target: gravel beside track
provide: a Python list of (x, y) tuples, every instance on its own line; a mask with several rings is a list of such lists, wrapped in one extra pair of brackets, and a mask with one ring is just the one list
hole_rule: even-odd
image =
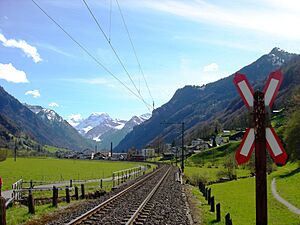
[(140, 185), (139, 185), (117, 199), (112, 203), (111, 203), (109, 207), (105, 207), (99, 210), (91, 217), (79, 224), (108, 224), (112, 225), (117, 224), (121, 224), (134, 212), (147, 196), (151, 191), (157, 183), (166, 172), (168, 168), (164, 166), (159, 172), (148, 178)]
[[(128, 187), (137, 181), (143, 178), (146, 174), (128, 182), (120, 185), (118, 188), (97, 199), (92, 199), (84, 201), (78, 202), (74, 202), (74, 205), (70, 205), (66, 207), (63, 209), (46, 216), (46, 217), (41, 219), (43, 222), (43, 224), (52, 225), (58, 225), (65, 224), (76, 218), (95, 207), (110, 198)], [(33, 223), (34, 224), (40, 224), (38, 220), (37, 223)]]
[(189, 211), (187, 207), (185, 197), (183, 191), (182, 186), (179, 182), (175, 181), (175, 173), (178, 172), (178, 168), (173, 167), (167, 178), (159, 188), (157, 192), (154, 196), (149, 203), (151, 209), (147, 218), (144, 224), (149, 225), (158, 224), (163, 225), (173, 225), (186, 224), (190, 224), (190, 220), (188, 217), (188, 213)]

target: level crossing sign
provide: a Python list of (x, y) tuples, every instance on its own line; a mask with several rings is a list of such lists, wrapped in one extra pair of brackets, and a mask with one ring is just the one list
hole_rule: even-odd
[(267, 225), (268, 218), (267, 213), (267, 190), (266, 167), (266, 147), (274, 161), (278, 164), (284, 165), (287, 159), (287, 155), (280, 141), (271, 125), (270, 119), (271, 113), (271, 109), (282, 81), (283, 77), (280, 71), (275, 71), (270, 74), (263, 92), (259, 91), (254, 92), (245, 75), (238, 73), (235, 76), (233, 81), (250, 113), (250, 126), (246, 130), (246, 132), (236, 153), (236, 160), (239, 165), (248, 161), (254, 149), (255, 149), (255, 164), (256, 208), (256, 225)]
[[(264, 94), (264, 99), (265, 111), (267, 115), (267, 119), (265, 123), (265, 129), (266, 145), (269, 152), (275, 163), (282, 165), (284, 165), (287, 158), (287, 154), (284, 149), (274, 129), (271, 125), (269, 120), (270, 120), (271, 108), (273, 104), (277, 94), (280, 86), (282, 82), (283, 76), (280, 71), (276, 71), (271, 73), (269, 77), (266, 85), (263, 92)], [(238, 164), (242, 164), (248, 161), (254, 148), (255, 136), (255, 122), (253, 116), (250, 120), (251, 127), (247, 128), (245, 134), (239, 147), (236, 153), (236, 159)], [(254, 104), (254, 92), (249, 82), (244, 74), (237, 73), (234, 77), (234, 83), (238, 90), (245, 104), (250, 112), (250, 116), (254, 114), (253, 110)]]

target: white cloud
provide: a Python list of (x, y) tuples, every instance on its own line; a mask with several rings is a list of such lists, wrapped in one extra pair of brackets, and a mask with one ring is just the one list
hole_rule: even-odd
[(81, 114), (71, 114), (70, 116), (69, 114), (67, 121), (71, 126), (76, 127), (83, 119)]
[(48, 106), (53, 107), (59, 107), (59, 104), (55, 102), (52, 102), (48, 104), (50, 105)]
[(219, 67), (216, 63), (212, 63), (208, 65), (203, 67), (199, 66), (199, 62), (192, 59), (188, 57), (182, 57), (180, 60), (180, 67), (178, 71), (179, 73), (176, 77), (176, 71), (174, 74), (174, 79), (171, 81), (173, 82), (175, 87), (177, 87), (187, 85), (201, 85), (216, 81), (217, 80), (221, 78), (226, 76), (227, 72), (228, 71), (219, 71)]
[(37, 51), (36, 47), (29, 45), (26, 41), (22, 40), (8, 39), (6, 39), (4, 35), (0, 33), (0, 42), (2, 42), (3, 46), (7, 47), (18, 48), (22, 50), (27, 56), (27, 57), (31, 57), (35, 63), (41, 62), (42, 60), (42, 59)]
[[(264, 54), (269, 48), (264, 50), (265, 46), (254, 41), (249, 42), (248, 40), (241, 40), (237, 41), (231, 40), (218, 39), (215, 37), (205, 38), (193, 36), (188, 36), (176, 35), (173, 37), (173, 41), (174, 40), (189, 42), (202, 43), (206, 44), (219, 46), (224, 47), (237, 49), (242, 50), (259, 53)], [(273, 46), (269, 47), (272, 48)]]
[(203, 0), (186, 1), (170, 0), (160, 1), (162, 0), (140, 1), (133, 0), (126, 6), (133, 7), (145, 8), (173, 15), (202, 24), (210, 24), (225, 27), (230, 27), (236, 29), (240, 29), (249, 31), (253, 33), (253, 31), (260, 35), (261, 33), (271, 35), (271, 36), (276, 35), (277, 37), (298, 40), (300, 40), (300, 29), (295, 29), (300, 24), (300, 1), (288, 0), (288, 2), (276, 0), (259, 0), (253, 1), (245, 0), (237, 2), (238, 1), (216, 1), (218, 4)]
[(28, 90), (30, 91), (26, 91), (25, 94), (26, 95), (32, 95), (32, 97), (37, 98), (41, 96), (39, 90)]
[(203, 67), (203, 72), (217, 72), (219, 70), (219, 66), (215, 63), (212, 63)]
[(23, 71), (16, 69), (11, 63), (7, 64), (1, 64), (0, 62), (0, 79), (3, 79), (9, 82), (18, 83), (28, 83), (29, 81), (27, 80), (26, 73)]

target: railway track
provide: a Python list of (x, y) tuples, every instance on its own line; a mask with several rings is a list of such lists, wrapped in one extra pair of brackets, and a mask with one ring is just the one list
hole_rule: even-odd
[(105, 201), (77, 218), (71, 221), (66, 225), (89, 224), (122, 224), (126, 225), (135, 224), (141, 224), (145, 221), (150, 209), (154, 206), (149, 202), (165, 179), (169, 173), (171, 169), (171, 167), (164, 166), (137, 182), (115, 195)]

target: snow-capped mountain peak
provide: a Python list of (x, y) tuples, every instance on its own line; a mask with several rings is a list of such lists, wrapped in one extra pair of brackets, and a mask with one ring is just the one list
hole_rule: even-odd
[(152, 114), (148, 113), (144, 113), (146, 114), (142, 114), (140, 117), (141, 119), (145, 121), (151, 118)]
[[(113, 138), (114, 134), (118, 135), (119, 138), (124, 136), (133, 129), (133, 127), (147, 120), (151, 117), (151, 114), (144, 114), (140, 116), (133, 116), (130, 120), (114, 119), (111, 118), (108, 113), (102, 112), (92, 112), (88, 118), (84, 119), (78, 114), (74, 114), (69, 117), (68, 121), (70, 125), (77, 129), (79, 133), (85, 137), (96, 141), (102, 143), (106, 143), (108, 140), (107, 139)], [(114, 140), (114, 144), (118, 144), (118, 141)], [(109, 140), (109, 142), (113, 140)]]
[(109, 114), (104, 112), (93, 112), (93, 114), (92, 112), (90, 116), (94, 117), (92, 116), (98, 116), (109, 117)]
[(53, 121), (62, 122), (65, 120), (54, 111), (50, 109), (44, 108), (40, 106), (35, 106), (29, 105), (25, 103), (24, 105), (28, 108), (33, 112), (38, 115), (40, 115), (40, 117), (44, 119), (48, 119), (49, 121)]
[(272, 65), (278, 66), (282, 66), (286, 61), (290, 61), (290, 59), (296, 54), (293, 54), (289, 53), (284, 50), (277, 47), (276, 47), (271, 50), (271, 52), (267, 55), (268, 59), (267, 60), (272, 63)]
[(114, 121), (107, 113), (99, 112), (93, 112), (88, 118), (83, 120), (78, 124), (75, 127), (79, 132), (80, 133), (83, 135), (87, 134), (89, 131), (96, 127), (100, 125), (107, 124), (109, 127)]

